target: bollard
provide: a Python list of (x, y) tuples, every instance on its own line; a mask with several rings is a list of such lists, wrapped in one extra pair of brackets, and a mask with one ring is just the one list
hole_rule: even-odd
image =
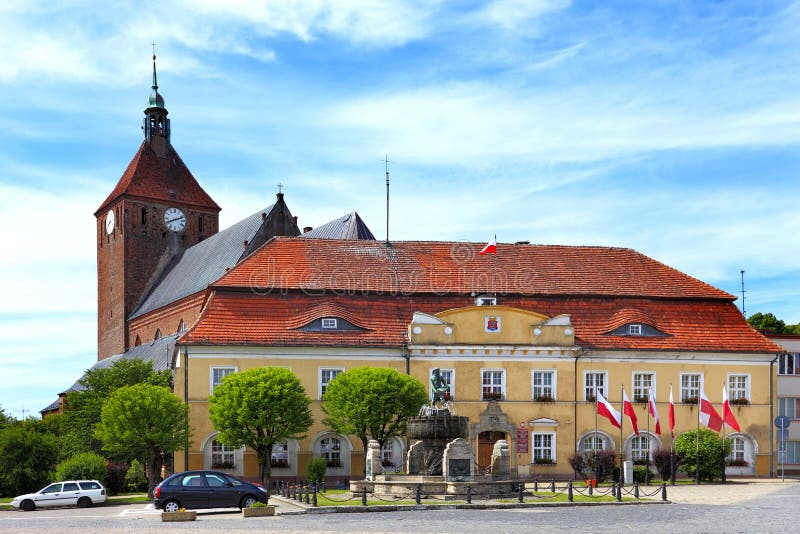
[(322, 485), (322, 493), (325, 493), (326, 491), (326, 483), (324, 479), (321, 481)]
[(551, 479), (550, 487), (550, 491), (554, 493), (555, 493), (556, 489), (555, 488), (555, 480), (553, 479)]
[(290, 495), (289, 495), (292, 500), (296, 500), (296, 485), (294, 484), (292, 484), (290, 488)]
[(662, 501), (667, 501), (667, 490), (666, 483), (664, 482), (662, 482), (662, 489), (661, 493)]
[(622, 500), (622, 490), (623, 486), (621, 485), (620, 484), (617, 488), (617, 492), (616, 497), (617, 502), (621, 502)]
[(309, 486), (310, 485), (306, 484), (305, 491), (305, 504), (310, 504), (310, 495), (311, 491)]
[(573, 488), (573, 481), (571, 480), (569, 481), (568, 482), (568, 499), (569, 503), (574, 501)]
[(616, 484), (613, 480), (612, 482), (611, 491), (611, 495), (612, 497), (616, 497)]
[(519, 503), (523, 503), (523, 493), (524, 489), (522, 484), (519, 484), (518, 489), (518, 501)]
[(466, 491), (466, 502), (467, 504), (471, 504), (472, 502), (471, 487), (468, 485), (467, 484)]
[(417, 484), (415, 488), (415, 502), (417, 505), (421, 504), (421, 485)]
[(367, 491), (366, 486), (365, 484), (362, 488), (361, 502), (362, 506), (366, 506), (367, 504)]
[(591, 496), (593, 495), (593, 488), (594, 484), (590, 481), (590, 483), (588, 487), (588, 495)]
[(634, 497), (637, 499), (639, 499), (639, 487), (638, 482), (634, 482), (634, 487), (633, 491), (634, 493)]
[(317, 490), (316, 485), (313, 489), (312, 501), (312, 505), (313, 507), (317, 507), (318, 506), (317, 495)]
[(539, 491), (538, 484), (538, 479), (535, 479), (534, 482), (534, 492), (538, 492)]

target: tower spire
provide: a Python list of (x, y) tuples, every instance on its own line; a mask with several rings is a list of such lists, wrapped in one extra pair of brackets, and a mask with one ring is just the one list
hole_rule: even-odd
[(153, 67), (152, 88), (148, 102), (148, 106), (144, 111), (145, 115), (143, 128), (146, 141), (148, 142), (156, 153), (162, 157), (166, 157), (170, 143), (170, 120), (167, 118), (168, 112), (165, 107), (164, 100), (158, 91), (155, 46), (153, 42)]
[(158, 86), (157, 82), (156, 63), (156, 55), (154, 52), (152, 57), (153, 61), (153, 76), (152, 89), (157, 92)]

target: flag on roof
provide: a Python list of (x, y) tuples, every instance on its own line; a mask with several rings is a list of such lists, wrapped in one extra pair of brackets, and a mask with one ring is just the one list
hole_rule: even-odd
[(701, 390), (699, 404), (700, 404), (699, 411), (699, 420), (703, 425), (716, 432), (720, 431), (722, 427), (723, 421), (722, 419), (709, 400), (702, 389)]
[(617, 428), (621, 428), (621, 415), (609, 402), (602, 394), (599, 390), (596, 390), (596, 401), (597, 413), (605, 417)]
[(479, 255), (492, 254), (496, 254), (496, 235), (479, 253)]
[(741, 431), (740, 427), (734, 415), (731, 410), (725, 386), (723, 386), (723, 391), (722, 395), (723, 401), (723, 422), (730, 428), (738, 432), (742, 432)]

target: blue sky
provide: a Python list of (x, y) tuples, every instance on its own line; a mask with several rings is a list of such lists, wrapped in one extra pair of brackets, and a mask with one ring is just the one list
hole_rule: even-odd
[(434, 1), (228, 1), (118, 2), (9, 0), (0, 4), (0, 224), (0, 362), (4, 371), (0, 405), (14, 416), (39, 412), (93, 363), (96, 353), (96, 280), (94, 211), (116, 183), (141, 141), (140, 125), (150, 88), (152, 40), (157, 43), (159, 84), (172, 120), (173, 144), (200, 182), (222, 207), (222, 228), (273, 202), (279, 181), (301, 226), (315, 226), (353, 210), (358, 211), (379, 238), (385, 235), (383, 155), (388, 154), (392, 179), (391, 238), (486, 241), (496, 232), (499, 241), (630, 247), (739, 296), (741, 269), (746, 270), (746, 313), (772, 312), (789, 323), (800, 322), (800, 67), (800, 2), (571, 2), (562, 0)]

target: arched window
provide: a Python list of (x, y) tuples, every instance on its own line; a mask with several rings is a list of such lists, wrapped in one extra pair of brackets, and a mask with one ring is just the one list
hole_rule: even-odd
[(186, 331), (186, 326), (183, 320), (181, 319), (179, 324), (178, 327), (177, 333), (180, 334)]
[(139, 336), (140, 335), (137, 335), (135, 341), (134, 346), (140, 346), (141, 344), (141, 340)]
[(157, 330), (154, 336), (154, 340), (158, 340), (161, 339), (162, 335), (160, 329), (157, 329)]
[(633, 437), (630, 443), (630, 457), (635, 463), (644, 462), (648, 459), (649, 451), (649, 442), (650, 444), (649, 436), (643, 434), (638, 436)]
[(216, 440), (212, 440), (211, 465), (212, 469), (230, 469), (235, 467), (235, 456), (233, 448)]
[(271, 468), (285, 468), (289, 467), (289, 456), (288, 441), (284, 440), (282, 443), (274, 443), (271, 456)]
[(735, 461), (742, 462), (746, 461), (745, 454), (745, 440), (741, 437), (734, 437), (731, 441), (731, 453), (729, 459)]
[(342, 467), (341, 450), (341, 442), (338, 438), (332, 437), (325, 437), (320, 442), (320, 455), (325, 458), (329, 467)]
[(584, 453), (593, 451), (612, 450), (614, 447), (613, 442), (609, 436), (603, 432), (589, 432), (580, 439), (579, 444), (579, 450)]

